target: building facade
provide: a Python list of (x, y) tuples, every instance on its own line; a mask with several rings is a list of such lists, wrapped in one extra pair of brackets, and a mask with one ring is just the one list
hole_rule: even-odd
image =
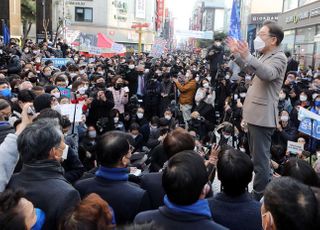
[(281, 0), (271, 0), (263, 2), (264, 1), (258, 0), (251, 0), (250, 5), (250, 13), (246, 20), (247, 20), (247, 26), (248, 24), (246, 36), (249, 46), (251, 52), (254, 52), (253, 42), (256, 37), (256, 33), (260, 30), (263, 25), (264, 21), (269, 20), (276, 21), (277, 23), (279, 14), (281, 14), (283, 6), (283, 1)]
[(282, 43), (284, 49), (290, 51), (293, 55), (296, 60), (298, 60), (301, 66), (311, 66), (315, 68), (320, 67), (320, 1), (310, 0), (294, 0), (285, 0), (283, 7), (283, 13), (279, 16), (278, 23), (283, 27), (285, 35), (284, 39)]
[(115, 42), (125, 45), (127, 49), (134, 48), (136, 51), (138, 47), (138, 33), (130, 27), (137, 23), (148, 23), (149, 27), (143, 29), (142, 38), (142, 46), (144, 51), (150, 51), (156, 34), (156, 6), (157, 8), (156, 0), (64, 0), (62, 1), (54, 1), (52, 14), (53, 30), (58, 26), (59, 18), (64, 20), (65, 29), (74, 31), (78, 31), (91, 34), (102, 33)]

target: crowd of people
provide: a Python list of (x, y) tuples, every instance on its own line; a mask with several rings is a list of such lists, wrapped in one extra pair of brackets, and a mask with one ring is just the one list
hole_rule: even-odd
[[(60, 38), (55, 45), (45, 41), (38, 44), (28, 39), (21, 48), (13, 38), (8, 45), (0, 44), (0, 229), (178, 229), (240, 229), (245, 230), (270, 229), (311, 230), (320, 228), (320, 140), (299, 131), (303, 123), (298, 118), (299, 108), (304, 108), (320, 115), (320, 69), (304, 68), (287, 52), (288, 63), (280, 94), (276, 95), (279, 112), (277, 128), (272, 135), (270, 164), (273, 171), (273, 179), (268, 183), (261, 200), (251, 194), (248, 185), (252, 182), (255, 165), (251, 158), (248, 136), (248, 124), (243, 118), (243, 106), (248, 90), (255, 76), (255, 72), (245, 71), (237, 64), (236, 57), (227, 51), (222, 38), (217, 38), (205, 57), (198, 53), (181, 51), (165, 54), (160, 58), (154, 58), (145, 53), (108, 57), (92, 56), (76, 51)], [(288, 141), (303, 143), (304, 150), (294, 154), (287, 150)], [(68, 58), (66, 65), (57, 65), (50, 58)], [(215, 180), (220, 180), (221, 188), (217, 194), (212, 185)], [(73, 116), (65, 112), (66, 108), (74, 108)], [(252, 111), (254, 117), (262, 112)], [(81, 115), (77, 115), (79, 104)]]

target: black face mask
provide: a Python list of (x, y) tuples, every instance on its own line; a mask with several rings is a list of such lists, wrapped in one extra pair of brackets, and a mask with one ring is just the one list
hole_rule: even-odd
[(30, 77), (29, 80), (31, 83), (36, 83), (37, 81), (37, 77)]
[(101, 82), (100, 83), (96, 83), (96, 87), (100, 88), (104, 88), (105, 87), (105, 83)]
[(140, 75), (143, 75), (144, 72), (142, 71), (138, 71), (139, 76)]
[(121, 83), (119, 84), (115, 84), (115, 87), (113, 88), (117, 89), (121, 89), (123, 86), (123, 84)]

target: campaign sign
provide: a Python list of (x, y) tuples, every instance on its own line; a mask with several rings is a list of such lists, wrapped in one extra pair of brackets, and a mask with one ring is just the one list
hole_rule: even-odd
[(61, 96), (64, 96), (68, 98), (71, 98), (71, 90), (69, 88), (65, 88), (59, 87), (58, 88), (61, 94)]
[(69, 62), (73, 62), (72, 59), (68, 58), (42, 58), (43, 63), (44, 62), (48, 60), (51, 60), (53, 63), (54, 67), (59, 68), (62, 66), (64, 66)]
[(295, 154), (302, 153), (302, 152), (304, 149), (304, 145), (305, 144), (291, 141), (288, 141), (287, 146), (287, 151), (293, 154)]
[(317, 139), (320, 140), (320, 123), (317, 121), (313, 121), (313, 128), (311, 133), (311, 123), (312, 125), (311, 119), (307, 118), (308, 119), (305, 119), (300, 122), (299, 131), (310, 136), (311, 136), (312, 133), (312, 137)]

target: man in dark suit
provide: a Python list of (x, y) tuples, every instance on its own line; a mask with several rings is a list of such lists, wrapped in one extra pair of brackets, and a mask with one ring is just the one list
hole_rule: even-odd
[(193, 151), (184, 151), (179, 153), (178, 153), (169, 160), (168, 164), (163, 173), (162, 178), (163, 187), (166, 193), (164, 200), (164, 205), (157, 210), (146, 211), (138, 214), (135, 218), (134, 222), (138, 224), (148, 223), (152, 221), (157, 228), (170, 230), (173, 229), (182, 229), (186, 230), (203, 229), (203, 230), (210, 229), (227, 229), (212, 220), (212, 216), (209, 208), (208, 201), (205, 197), (209, 190), (208, 181), (208, 176), (206, 168), (204, 164), (203, 158)]
[(213, 220), (218, 223), (232, 230), (237, 230), (241, 225), (241, 229), (250, 230), (261, 230), (262, 228), (261, 216), (260, 212), (261, 204), (257, 201), (253, 199), (247, 191), (248, 184), (252, 180), (253, 166), (251, 159), (248, 155), (232, 148), (223, 151), (219, 155), (217, 167), (218, 178), (221, 182), (222, 191), (213, 198), (208, 200), (211, 211)]
[(286, 74), (291, 71), (298, 71), (298, 68), (299, 64), (296, 60), (295, 61), (292, 57), (290, 52), (289, 51), (285, 52), (285, 54), (288, 60), (286, 72)]
[(248, 125), (248, 136), (250, 151), (254, 164), (254, 170), (255, 174), (253, 188), (253, 194), (255, 198), (259, 200), (263, 196), (263, 192), (270, 179), (271, 172), (270, 163), (270, 157), (271, 137), (279, 122), (278, 109), (279, 95), (284, 79), (287, 63), (287, 59), (280, 46), (284, 36), (282, 29), (274, 22), (266, 21), (258, 33), (254, 43), (255, 50), (261, 52), (262, 56), (258, 59), (250, 54), (247, 42), (242, 42), (229, 38), (227, 43), (231, 51), (235, 57), (235, 62), (246, 72), (254, 73), (254, 77), (250, 86), (247, 92), (247, 96), (243, 105), (243, 119)]
[(79, 194), (64, 177), (64, 171), (60, 163), (63, 156), (67, 154), (67, 148), (65, 144), (61, 128), (57, 122), (53, 119), (41, 119), (26, 128), (20, 135), (17, 142), (19, 151), (22, 157), (23, 167), (20, 173), (14, 174), (9, 183), (7, 188), (14, 189), (23, 189), (25, 193), (25, 197), (29, 200), (37, 207), (44, 211), (46, 215), (45, 223), (43, 229), (50, 229), (54, 230), (58, 228), (59, 220), (65, 213), (69, 209), (73, 208), (80, 200)]
[[(167, 135), (163, 142), (163, 147), (165, 152), (168, 159), (173, 156), (177, 153), (186, 150), (193, 150), (195, 145), (194, 139), (188, 132), (181, 128), (177, 128), (171, 132), (167, 134)], [(155, 173), (150, 173), (144, 174), (141, 178), (141, 187), (147, 191), (149, 195), (152, 209), (155, 209), (162, 205), (163, 205), (163, 198), (165, 194), (162, 185), (162, 172), (157, 172)]]
[(135, 216), (140, 212), (149, 209), (150, 207), (149, 197), (146, 191), (142, 189), (136, 184), (128, 181), (129, 170), (128, 165), (130, 163), (131, 149), (127, 139), (127, 134), (119, 131), (111, 131), (103, 135), (97, 143), (97, 155), (100, 166), (96, 173), (94, 178), (85, 179), (80, 181), (75, 184), (75, 188), (79, 191), (82, 198), (91, 193), (96, 193), (109, 203), (114, 210), (117, 224), (124, 224), (132, 222)]

